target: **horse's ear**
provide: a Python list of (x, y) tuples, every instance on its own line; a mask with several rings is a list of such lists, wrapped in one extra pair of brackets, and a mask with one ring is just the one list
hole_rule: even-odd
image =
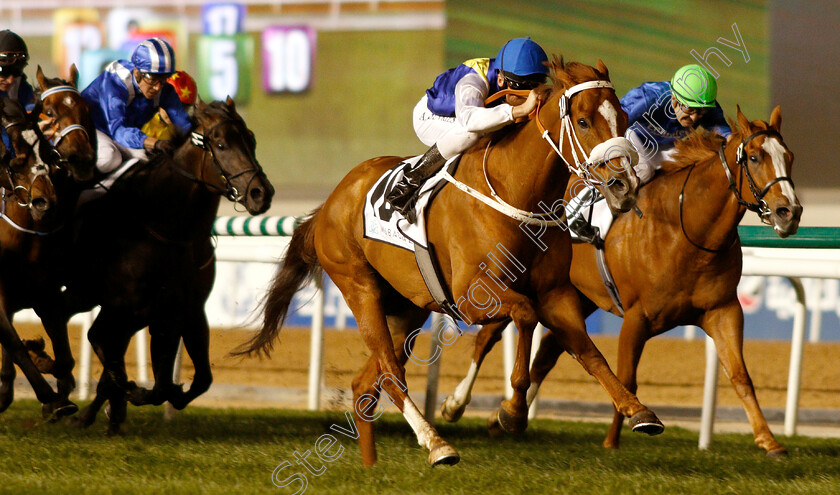
[(563, 57), (561, 56), (554, 55), (552, 64), (555, 81), (559, 83), (564, 86), (570, 86), (572, 82), (571, 78), (565, 70), (565, 63)]
[(196, 110), (198, 110), (202, 112), (205, 111), (207, 105), (206, 105), (200, 97), (201, 96), (197, 96), (195, 106)]
[(36, 77), (38, 81), (39, 85), (41, 91), (44, 91), (46, 88), (46, 79), (40, 65), (38, 65), (36, 73)]
[(750, 129), (750, 124), (749, 120), (745, 117), (740, 108), (740, 105), (736, 105), (737, 111), (737, 120), (739, 125), (744, 133), (749, 133)]
[(607, 80), (609, 80), (609, 70), (601, 59), (599, 59), (596, 65), (596, 70)]
[(75, 64), (74, 62), (70, 67), (70, 81), (69, 81), (74, 88), (77, 88), (78, 79), (79, 73)]
[(772, 112), (770, 120), (770, 125), (778, 131), (780, 131), (782, 119), (780, 106), (776, 106)]
[(226, 101), (227, 106), (228, 106), (233, 110), (235, 110), (235, 103), (233, 99), (228, 95)]

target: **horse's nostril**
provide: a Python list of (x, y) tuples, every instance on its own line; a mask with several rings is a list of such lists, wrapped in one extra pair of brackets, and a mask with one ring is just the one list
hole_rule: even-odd
[(44, 198), (34, 198), (31, 202), (32, 207), (40, 211), (46, 211), (49, 207), (49, 202)]
[(791, 210), (787, 207), (780, 207), (776, 209), (775, 213), (779, 218), (786, 219), (791, 218), (792, 214)]
[(249, 193), (250, 196), (252, 200), (257, 201), (263, 200), (262, 199), (264, 195), (262, 189), (258, 188), (252, 188)]

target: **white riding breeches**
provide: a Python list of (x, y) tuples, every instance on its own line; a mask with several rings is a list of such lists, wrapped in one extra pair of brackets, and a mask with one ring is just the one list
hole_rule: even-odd
[(428, 109), (426, 95), (424, 95), (416, 105), (413, 112), (413, 119), (414, 129), (418, 137), (425, 145), (430, 146), (437, 144), (438, 150), (443, 157), (448, 159), (461, 153), (469, 148), (477, 142), (482, 134), (468, 131), (457, 122), (455, 117), (446, 117), (435, 114)]
[(145, 149), (134, 149), (125, 147), (117, 143), (109, 136), (101, 131), (97, 130), (97, 138), (98, 144), (96, 168), (99, 172), (107, 174), (119, 168), (121, 164), (128, 159), (135, 158), (141, 161), (148, 161), (147, 153)]

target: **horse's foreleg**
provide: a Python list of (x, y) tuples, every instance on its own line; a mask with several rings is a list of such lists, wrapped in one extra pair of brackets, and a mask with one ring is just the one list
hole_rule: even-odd
[(466, 376), (459, 384), (451, 395), (446, 398), (441, 407), (441, 414), (447, 421), (454, 422), (459, 421), (471, 399), (471, 392), (484, 359), (493, 347), (501, 338), (502, 332), (508, 323), (507, 322), (493, 323), (482, 326), (476, 338), (474, 346), (474, 355)]
[(12, 356), (3, 346), (2, 348), (2, 364), (0, 367), (0, 412), (4, 411), (12, 404), (14, 397), (14, 382), (16, 375), (16, 370)]
[(209, 356), (209, 326), (203, 308), (196, 313), (195, 318), (189, 321), (193, 322), (185, 329), (183, 336), (185, 349), (193, 363), (194, 375), (188, 391), (184, 393), (177, 385), (173, 388), (174, 396), (170, 396), (169, 402), (177, 409), (183, 409), (193, 400), (208, 390), (213, 380)]
[(719, 358), (737, 394), (742, 401), (747, 415), (754, 432), (755, 443), (772, 457), (786, 455), (787, 451), (782, 445), (777, 442), (769, 427), (757, 400), (754, 388), (743, 358), (743, 314), (740, 304), (734, 299), (727, 305), (706, 312), (702, 318), (700, 325), (715, 342)]
[[(649, 325), (639, 311), (630, 307), (625, 314), (619, 336), (617, 370), (617, 376), (630, 392), (635, 394), (637, 390), (637, 369), (645, 345), (650, 336)], [(621, 429), (625, 417), (616, 409), (614, 413), (614, 419), (602, 445), (607, 448), (619, 448)]]
[(131, 319), (107, 307), (103, 307), (87, 334), (94, 351), (103, 365), (103, 371), (97, 389), (97, 395), (94, 401), (84, 413), (83, 424), (88, 425), (92, 423), (99, 408), (106, 399), (110, 406), (108, 435), (119, 434), (121, 423), (125, 420), (126, 408), (126, 392), (136, 387), (134, 383), (128, 381), (125, 363), (125, 355), (131, 338), (135, 331), (126, 329), (136, 329), (136, 325), (131, 323)]
[(555, 365), (560, 356), (564, 351), (553, 332), (547, 332), (542, 338), (536, 355), (531, 366), (530, 377), (531, 381), (531, 385), (528, 390), (527, 401), (529, 408), (533, 402), (542, 383), (548, 374)]
[(579, 297), (570, 284), (555, 288), (540, 299), (540, 321), (556, 334), (561, 346), (571, 354), (583, 367), (591, 375), (601, 384), (610, 396), (616, 409), (623, 415), (629, 418), (633, 430), (651, 434), (659, 434), (665, 429), (654, 413), (639, 402), (638, 398), (621, 383), (610, 368), (606, 360), (587, 334)]
[(52, 371), (57, 380), (58, 394), (66, 398), (75, 389), (76, 383), (73, 374), (75, 363), (70, 345), (66, 319), (61, 312), (54, 309), (59, 307), (50, 305), (46, 310), (36, 309), (52, 344), (54, 360)]
[(74, 403), (56, 393), (46, 381), (32, 360), (27, 349), (12, 326), (4, 310), (0, 314), (0, 343), (11, 355), (15, 364), (20, 367), (36, 394), (36, 398), (42, 403), (42, 414), (51, 420), (55, 420), (59, 418), (76, 412), (78, 408)]

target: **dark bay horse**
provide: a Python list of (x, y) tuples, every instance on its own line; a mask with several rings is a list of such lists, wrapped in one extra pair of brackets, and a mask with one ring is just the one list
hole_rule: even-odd
[[(432, 310), (440, 310), (426, 287), (411, 252), (363, 237), (364, 197), (381, 175), (402, 161), (400, 157), (378, 157), (358, 165), (343, 179), (321, 208), (295, 230), (285, 258), (263, 303), (265, 312), (262, 329), (241, 352), (269, 352), (285, 318), (294, 293), (311, 277), (319, 278), (324, 270), (339, 288), (358, 322), (361, 334), (372, 355), (353, 383), (355, 420), (364, 465), (373, 465), (376, 460), (373, 427), (379, 395), (383, 389), (404, 415), (433, 464), (455, 464), (460, 457), (425, 418), (408, 395), (404, 373), (408, 350), (404, 344), (408, 332), (420, 326)], [(514, 399), (502, 403), (500, 418), (506, 428), (520, 432), (527, 424), (525, 393), (529, 386), (528, 363), (531, 335), (538, 320), (553, 330), (584, 367), (598, 378), (620, 410), (642, 431), (657, 433), (663, 428), (655, 415), (620, 383), (586, 333), (579, 299), (570, 283), (571, 239), (565, 228), (556, 228), (543, 221), (539, 229), (487, 207), (455, 187), (444, 187), (428, 211), (428, 239), (434, 247), (446, 282), (466, 322), (488, 322), (511, 318), (523, 329), (512, 379)], [(598, 144), (622, 141), (627, 124), (603, 62), (594, 67), (553, 57), (553, 85), (539, 87), (542, 103), (534, 119), (485, 138), (463, 155), (454, 178), (480, 192), (486, 202), (493, 190), (530, 221), (537, 217), (528, 211), (555, 211), (560, 203), (572, 166), (585, 162), (591, 173), (600, 173), (604, 179), (599, 183), (613, 208), (624, 212), (633, 206), (638, 182), (627, 157), (595, 159)], [(558, 248), (544, 251), (545, 244)]]
[[(78, 72), (72, 64), (70, 81), (57, 78), (47, 78), (39, 65), (36, 73), (38, 82), (36, 106), (32, 116), (39, 116), (38, 129), (32, 130), (35, 136), (40, 128), (51, 141), (39, 143), (43, 160), (50, 164), (50, 174), (57, 196), (57, 203), (51, 203), (52, 219), (39, 219), (29, 229), (31, 234), (17, 228), (14, 235), (22, 237), (22, 245), (16, 257), (7, 258), (5, 280), (15, 281), (16, 290), (4, 298), (6, 314), (11, 319), (14, 313), (24, 308), (33, 308), (41, 319), (52, 345), (55, 358), (40, 359), (37, 363), (42, 372), (48, 372), (57, 378), (59, 394), (66, 399), (76, 386), (72, 372), (75, 363), (70, 349), (65, 316), (61, 303), (61, 268), (65, 263), (67, 232), (63, 227), (69, 225), (80, 188), (74, 183), (85, 181), (93, 177), (96, 159), (96, 133), (89, 107), (77, 89)], [(12, 357), (4, 350), (2, 368), (0, 372), (0, 410), (4, 410), (13, 401), (13, 383), (15, 372)], [(25, 222), (27, 213), (23, 211), (11, 212), (19, 222)], [(37, 214), (38, 206), (35, 202), (33, 212)]]
[[(158, 156), (131, 169), (105, 197), (83, 205), (78, 218), (74, 248), (74, 263), (67, 278), (68, 306), (72, 314), (100, 304), (101, 310), (89, 331), (89, 339), (104, 368), (93, 403), (80, 413), (79, 423), (84, 426), (92, 424), (98, 411), (107, 399), (110, 405), (109, 433), (117, 433), (126, 415), (126, 398), (136, 405), (171, 403), (179, 410), (208, 389), (212, 381), (209, 357), (209, 331), (204, 306), (215, 278), (215, 260), (210, 231), (222, 196), (241, 204), (252, 214), (261, 214), (269, 208), (274, 192), (255, 156), (256, 140), (238, 113), (232, 100), (226, 102), (196, 103), (193, 131), (189, 139), (181, 144), (172, 158)], [(146, 325), (150, 331), (152, 360), (155, 382), (150, 391), (127, 381), (124, 357), (131, 336)], [(172, 369), (181, 337), (195, 367), (194, 379), (187, 393), (173, 384)]]
[[(785, 449), (775, 439), (760, 408), (743, 357), (743, 314), (736, 292), (741, 275), (742, 252), (736, 229), (747, 209), (757, 212), (782, 238), (796, 233), (802, 210), (790, 179), (793, 156), (780, 135), (781, 111), (776, 106), (768, 122), (747, 120), (738, 108), (734, 137), (727, 146), (718, 137), (697, 132), (677, 144), (677, 153), (672, 162), (665, 164), (662, 173), (640, 190), (638, 204), (645, 213), (643, 218), (622, 214), (615, 221), (606, 238), (606, 260), (618, 288), (624, 311), (619, 340), (618, 376), (631, 392), (637, 390), (636, 371), (646, 341), (679, 325), (698, 325), (715, 341), (718, 356), (744, 406), (754, 433), (755, 443), (771, 456), (784, 455)], [(581, 294), (586, 315), (600, 308), (622, 316), (603, 284), (596, 263), (595, 248), (588, 244), (574, 244), (571, 280)], [(484, 326), (476, 340), (475, 367), (470, 375), (444, 403), (442, 411), (445, 418), (456, 421), (464, 411), (478, 367), (504, 327), (504, 323)], [(542, 341), (530, 375), (535, 386), (527, 395), (532, 401), (537, 388), (565, 349), (549, 334)], [(618, 412), (603, 445), (617, 449), (623, 418)]]
[[(50, 272), (54, 267), (50, 262), (54, 258), (47, 238), (60, 226), (63, 219), (58, 212), (60, 183), (70, 181), (65, 172), (45, 162), (54, 157), (50, 144), (41, 133), (34, 119), (30, 119), (19, 102), (3, 97), (0, 115), (13, 145), (16, 157), (11, 158), (4, 148), (0, 160), (0, 258), (0, 343), (3, 347), (3, 367), (0, 371), (0, 413), (12, 403), (15, 363), (19, 366), (32, 386), (39, 401), (43, 404), (42, 411), (45, 417), (52, 419), (74, 413), (78, 408), (66, 398), (72, 388), (72, 365), (60, 371), (59, 390), (57, 394), (44, 379), (12, 325), (12, 319), (15, 312), (25, 307), (33, 307), (39, 310), (53, 302), (60, 293), (60, 285), (51, 284)], [(70, 351), (66, 340), (56, 343), (57, 352)]]

